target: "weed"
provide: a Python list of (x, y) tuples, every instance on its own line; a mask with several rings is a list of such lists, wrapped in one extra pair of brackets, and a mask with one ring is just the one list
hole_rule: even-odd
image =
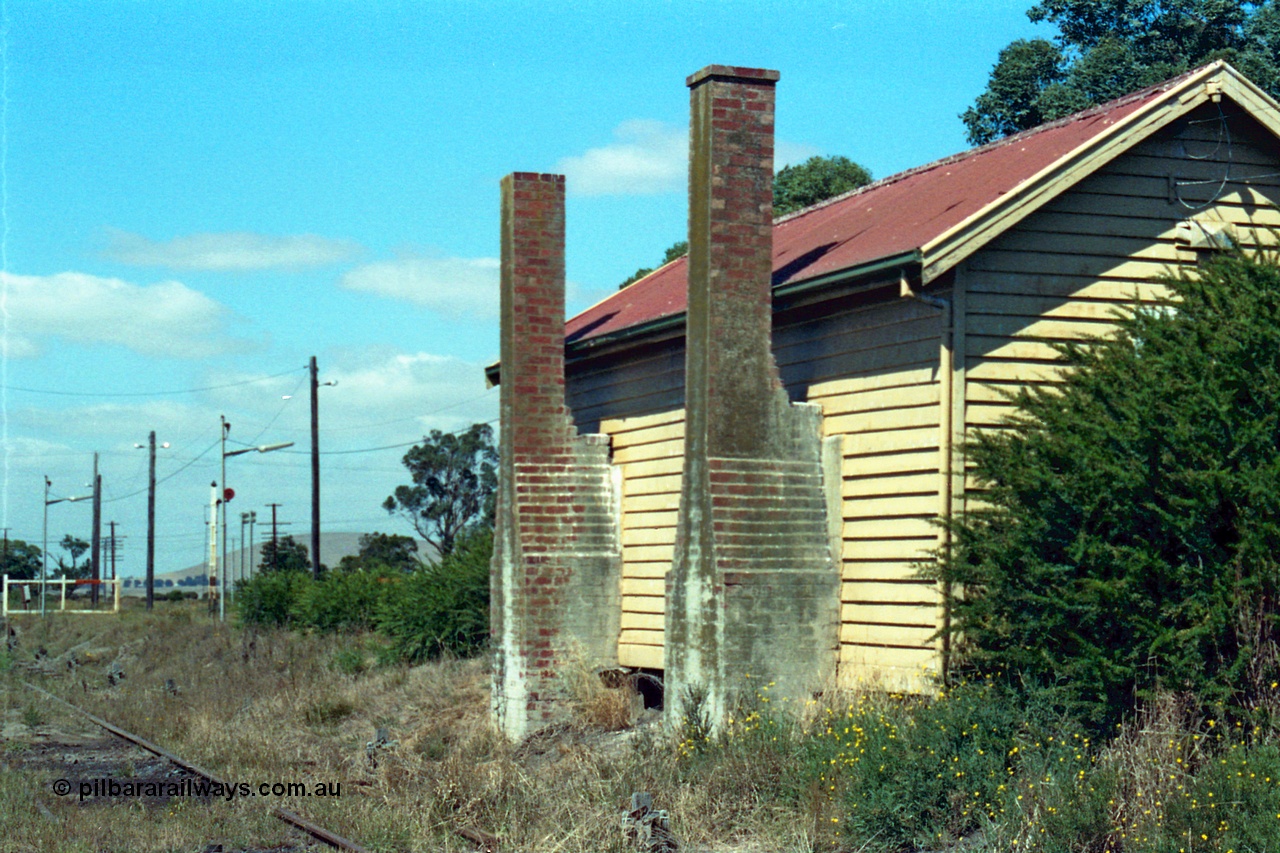
[(33, 704), (29, 704), (24, 708), (21, 718), (22, 723), (29, 728), (34, 729), (40, 726), (44, 723), (44, 718), (40, 712)]
[(305, 708), (303, 714), (307, 723), (314, 725), (333, 725), (351, 716), (356, 710), (353, 704), (344, 700), (321, 699)]
[(343, 646), (334, 653), (331, 664), (333, 669), (344, 674), (354, 676), (361, 674), (367, 669), (367, 659), (364, 650), (357, 646)]

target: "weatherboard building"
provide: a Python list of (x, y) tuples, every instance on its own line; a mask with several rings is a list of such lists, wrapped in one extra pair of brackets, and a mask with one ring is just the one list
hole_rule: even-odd
[(501, 361), (489, 373), (501, 386), (501, 488), (492, 577), (493, 709), (500, 729), (517, 739), (570, 713), (570, 671), (622, 667), (662, 674), (667, 715), (678, 720), (694, 703), (715, 722), (761, 680), (785, 697), (805, 697), (826, 684), (868, 681), (899, 689), (923, 689), (948, 661), (941, 591), (918, 568), (948, 546), (946, 520), (981, 494), (965, 473), (964, 441), (974, 430), (996, 426), (1010, 410), (1010, 392), (1060, 375), (1054, 343), (1107, 333), (1121, 307), (1165, 293), (1157, 277), (1187, 267), (1231, 240), (1247, 248), (1262, 245), (1280, 224), (1280, 105), (1221, 61), (1104, 105), (891, 177), (775, 221), (771, 213), (775, 71), (711, 65), (691, 76), (689, 253), (565, 322), (564, 315), (564, 185), (562, 176), (516, 173), (502, 181)]

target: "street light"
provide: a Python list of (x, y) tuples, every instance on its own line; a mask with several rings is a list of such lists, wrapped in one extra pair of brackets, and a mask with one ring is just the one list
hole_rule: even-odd
[[(236, 449), (230, 451), (226, 450), (226, 439), (231, 427), (224, 415), (221, 417), (221, 491), (218, 502), (220, 509), (222, 563), (219, 596), (219, 621), (225, 621), (225, 609), (227, 561), (226, 503), (233, 494), (226, 486), (226, 458), (253, 452), (265, 453), (293, 446), (293, 442), (276, 443)], [(220, 522), (215, 514), (215, 524)]]
[(46, 608), (47, 561), (48, 538), (47, 534), (48, 506), (63, 502), (74, 502), (91, 498), (93, 495), (87, 495), (50, 499), (48, 495), (52, 484), (47, 474), (44, 478), (44, 501), (43, 520), (41, 586), (41, 617), (45, 616)]

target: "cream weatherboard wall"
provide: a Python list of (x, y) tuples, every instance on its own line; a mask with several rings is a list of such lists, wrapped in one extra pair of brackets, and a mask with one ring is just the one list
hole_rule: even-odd
[(1215, 105), (1206, 105), (1183, 121), (1140, 144), (1044, 207), (969, 259), (959, 279), (965, 290), (965, 376), (964, 421), (970, 430), (995, 426), (1010, 410), (1009, 396), (1025, 383), (1052, 381), (1059, 375), (1052, 342), (1102, 335), (1113, 329), (1115, 315), (1136, 300), (1149, 301), (1168, 292), (1156, 279), (1180, 269), (1193, 269), (1214, 235), (1225, 228), (1246, 248), (1275, 245), (1273, 230), (1280, 225), (1280, 150), (1274, 137), (1243, 114), (1224, 120)]
[[(943, 540), (937, 519), (979, 497), (979, 485), (964, 477), (963, 440), (976, 429), (995, 427), (1010, 410), (1009, 396), (1026, 383), (1052, 381), (1060, 375), (1053, 343), (1110, 332), (1118, 309), (1166, 293), (1155, 279), (1180, 267), (1192, 267), (1225, 226), (1243, 246), (1273, 245), (1280, 222), (1280, 159), (1275, 138), (1249, 118), (1207, 104), (1083, 180), (980, 249), (920, 298), (900, 295), (899, 282), (792, 322), (779, 318), (772, 343), (779, 373), (793, 400), (817, 403), (822, 407), (824, 435), (841, 441), (841, 483), (839, 674), (843, 683), (866, 681), (912, 689), (924, 686), (940, 664), (940, 595), (917, 571)], [(618, 660), (624, 666), (663, 668), (664, 578), (672, 563), (684, 441), (682, 341), (673, 340), (639, 358), (593, 365), (570, 379), (570, 400), (576, 420), (609, 435), (622, 482), (622, 614)]]

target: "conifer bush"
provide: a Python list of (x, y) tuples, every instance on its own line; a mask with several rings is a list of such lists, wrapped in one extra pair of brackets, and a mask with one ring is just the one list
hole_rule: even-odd
[(1019, 409), (1004, 429), (982, 432), (966, 451), (984, 488), (983, 503), (954, 524), (954, 552), (936, 571), (952, 590), (952, 629), (970, 666), (1049, 693), (1058, 707), (1097, 727), (1110, 726), (1156, 691), (1167, 690), (1245, 708), (1254, 706), (1275, 680), (1280, 547), (1280, 270), (1274, 260), (1233, 251), (1208, 261), (1197, 273), (1166, 280), (1171, 298), (1126, 310), (1115, 336), (1062, 346), (1063, 382), (1030, 388), (1016, 397)]

